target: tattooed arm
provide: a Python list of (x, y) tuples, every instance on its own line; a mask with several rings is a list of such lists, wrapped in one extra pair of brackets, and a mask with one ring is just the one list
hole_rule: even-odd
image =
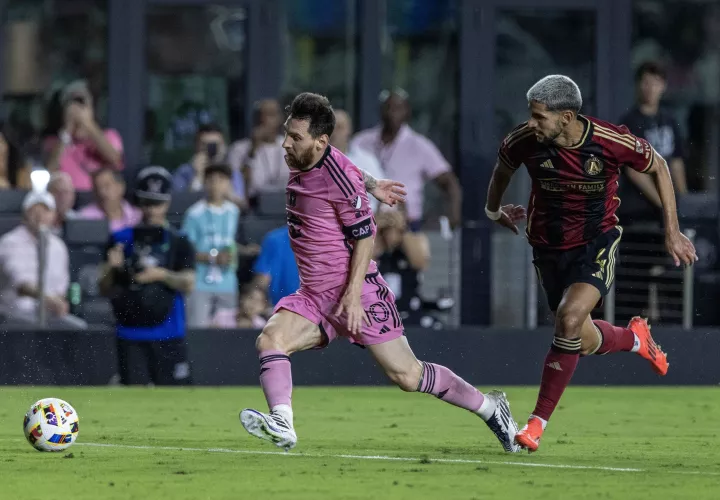
[(383, 179), (379, 180), (375, 179), (371, 174), (361, 169), (364, 184), (366, 191), (382, 203), (392, 206), (399, 202), (405, 202), (406, 192), (402, 183), (396, 181)]

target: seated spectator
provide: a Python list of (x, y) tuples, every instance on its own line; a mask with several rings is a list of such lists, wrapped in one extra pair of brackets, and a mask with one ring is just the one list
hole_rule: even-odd
[(244, 287), (241, 293), (235, 326), (238, 328), (245, 328), (262, 329), (268, 321), (263, 315), (267, 309), (267, 298), (264, 292), (256, 287), (249, 285)]
[[(227, 154), (226, 142), (221, 128), (215, 124), (200, 125), (195, 138), (195, 153), (191, 160), (177, 168), (173, 176), (173, 192), (194, 192), (201, 191), (204, 186), (205, 170), (210, 165), (224, 162)], [(244, 193), (245, 189), (242, 177), (238, 172), (232, 172), (231, 185), (232, 189), (228, 190), (227, 198), (241, 208), (245, 208)]]
[[(385, 174), (379, 162), (372, 153), (360, 148), (350, 145), (350, 138), (353, 132), (352, 120), (346, 111), (339, 109), (335, 109), (336, 125), (330, 140), (332, 146), (336, 148), (346, 155), (358, 168), (369, 174), (376, 179), (385, 179)], [(377, 214), (380, 203), (375, 197), (370, 198), (372, 211)]]
[(40, 280), (38, 241), (41, 231), (47, 231), (47, 252), (45, 260), (44, 305), (48, 311), (48, 326), (70, 326), (78, 328), (87, 327), (83, 321), (69, 314), (69, 305), (66, 299), (70, 280), (68, 251), (64, 242), (48, 230), (55, 219), (55, 200), (49, 192), (29, 192), (23, 202), (23, 223), (0, 238), (0, 312), (5, 318), (5, 323), (36, 324), (39, 316)]
[(254, 127), (250, 138), (243, 139), (231, 145), (228, 160), (233, 171), (242, 173), (245, 187), (245, 198), (253, 204), (259, 194), (266, 192), (284, 192), (289, 178), (289, 171), (284, 160), (285, 152), (282, 146), (284, 136), (280, 133), (283, 118), (279, 103), (273, 99), (268, 99), (256, 103), (254, 110)]
[(93, 99), (87, 86), (84, 81), (76, 81), (66, 86), (61, 95), (61, 102), (64, 112), (64, 124), (57, 138), (49, 138), (46, 142), (46, 150), (49, 151), (48, 168), (51, 172), (60, 171), (68, 173), (76, 190), (89, 191), (92, 187), (91, 174), (105, 166), (121, 171), (124, 167), (122, 156), (123, 148), (122, 140), (118, 132), (112, 129), (103, 130), (94, 119)]
[(206, 167), (204, 171), (204, 181), (206, 197), (189, 208), (184, 219), (183, 230), (196, 250), (196, 282), (194, 290), (187, 300), (188, 312), (187, 319), (189, 327), (200, 328), (209, 326), (215, 309), (220, 308), (230, 309), (236, 307), (238, 285), (236, 273), (238, 254), (235, 241), (240, 213), (238, 207), (225, 199), (231, 188), (231, 170), (227, 164), (214, 164)]
[(95, 220), (100, 219), (108, 219), (110, 232), (116, 232), (126, 228), (135, 226), (139, 223), (142, 217), (140, 210), (133, 206), (125, 199), (126, 185), (122, 175), (118, 172), (108, 167), (104, 167), (93, 174), (93, 189), (96, 201), (82, 208), (78, 213), (79, 218)]
[(4, 125), (0, 124), (0, 189), (31, 189), (32, 185), (30, 176), (31, 168), (18, 147), (10, 140), (6, 136), (2, 131)]
[(297, 291), (300, 285), (299, 275), (294, 254), (291, 248), (289, 235), (287, 227), (283, 226), (268, 233), (263, 240), (259, 255), (254, 264), (253, 270), (254, 274), (253, 284), (262, 291), (266, 291), (272, 304), (276, 304), (282, 298)]
[(421, 310), (424, 302), (420, 296), (421, 272), (427, 268), (430, 258), (429, 241), (424, 233), (415, 233), (408, 231), (406, 216), (398, 210), (388, 210), (376, 215), (377, 227), (377, 233), (374, 250), (375, 254), (374, 258), (377, 263), (379, 269), (395, 296), (397, 308), (406, 324), (419, 324), (421, 317)]
[(73, 209), (76, 199), (76, 191), (70, 175), (65, 172), (56, 172), (51, 175), (47, 188), (48, 192), (54, 196), (56, 206), (55, 219), (51, 227), (52, 231), (56, 234), (61, 235), (63, 230), (63, 225), (66, 220), (77, 219), (78, 213)]

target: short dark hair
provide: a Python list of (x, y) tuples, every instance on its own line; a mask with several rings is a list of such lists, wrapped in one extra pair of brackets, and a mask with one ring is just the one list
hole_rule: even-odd
[(216, 123), (211, 122), (209, 123), (201, 124), (198, 128), (195, 137), (196, 144), (200, 139), (203, 134), (210, 133), (216, 133), (223, 134), (223, 129)]
[(229, 179), (232, 178), (232, 172), (231, 168), (228, 164), (224, 163), (214, 163), (207, 166), (205, 170), (205, 179), (207, 179), (210, 175), (214, 174), (218, 174), (223, 175)]
[(308, 129), (311, 136), (316, 138), (324, 134), (329, 136), (333, 133), (336, 123), (334, 111), (328, 99), (324, 96), (317, 94), (306, 92), (300, 94), (295, 97), (291, 104), (285, 109), (290, 118), (305, 121), (309, 121), (309, 125)]
[(660, 77), (661, 79), (666, 80), (667, 77), (665, 68), (659, 63), (655, 61), (646, 61), (639, 66), (636, 70), (635, 75), (635, 81), (639, 82), (646, 74)]

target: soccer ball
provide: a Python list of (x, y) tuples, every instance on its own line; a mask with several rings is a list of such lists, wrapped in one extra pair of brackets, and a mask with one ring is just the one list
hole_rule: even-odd
[(54, 398), (48, 398), (35, 402), (25, 415), (23, 425), (25, 437), (32, 446), (39, 451), (62, 451), (71, 446), (77, 440), (79, 419), (78, 414), (70, 404), (62, 400)]

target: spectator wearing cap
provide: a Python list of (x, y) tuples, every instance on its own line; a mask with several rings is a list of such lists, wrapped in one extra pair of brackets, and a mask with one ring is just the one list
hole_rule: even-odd
[(69, 305), (66, 299), (70, 280), (68, 251), (64, 242), (49, 230), (54, 220), (56, 207), (54, 198), (50, 193), (33, 191), (26, 196), (23, 202), (23, 223), (0, 238), (0, 312), (4, 317), (6, 323), (34, 324), (38, 322), (40, 297), (43, 293), (40, 288), (39, 240), (42, 232), (47, 239), (44, 275), (44, 306), (49, 314), (48, 319), (48, 326), (69, 326), (80, 328), (87, 326), (83, 321), (69, 315)]
[[(344, 110), (340, 109), (335, 109), (336, 124), (334, 130), (330, 138), (331, 145), (339, 150), (348, 157), (355, 166), (369, 174), (376, 179), (384, 179), (386, 176), (381, 166), (375, 156), (371, 153), (354, 145), (350, 146), (350, 138), (353, 132), (352, 120), (348, 113)], [(373, 197), (370, 200), (372, 211), (377, 214), (380, 202)]]
[(126, 190), (126, 184), (121, 174), (113, 169), (104, 166), (93, 174), (93, 189), (96, 201), (82, 208), (78, 213), (79, 218), (92, 220), (107, 219), (112, 233), (137, 225), (143, 217), (140, 210), (133, 206), (124, 198)]
[(120, 171), (124, 167), (122, 158), (123, 148), (122, 140), (118, 132), (112, 129), (103, 130), (95, 121), (92, 96), (84, 81), (76, 81), (64, 88), (60, 98), (64, 114), (64, 124), (57, 138), (51, 138), (46, 144), (46, 150), (49, 151), (48, 168), (51, 172), (60, 171), (68, 173), (76, 190), (89, 191), (92, 187), (92, 173), (106, 166)]
[(182, 229), (196, 250), (196, 281), (194, 290), (188, 299), (188, 326), (192, 328), (205, 328), (210, 326), (213, 315), (218, 309), (235, 309), (237, 301), (238, 283), (236, 273), (238, 258), (238, 252), (235, 241), (240, 213), (238, 206), (226, 200), (231, 187), (232, 172), (228, 164), (212, 164), (205, 169), (204, 182), (205, 198), (197, 202), (187, 210)]
[(351, 146), (361, 148), (375, 155), (387, 176), (404, 184), (408, 193), (406, 206), (409, 228), (413, 231), (419, 230), (422, 223), (425, 184), (430, 181), (435, 182), (445, 194), (449, 207), (448, 217), (453, 228), (460, 224), (462, 195), (458, 181), (449, 164), (438, 149), (429, 139), (412, 129), (408, 123), (411, 111), (407, 93), (400, 88), (392, 91), (385, 91), (380, 95), (381, 107), (381, 124), (373, 128), (360, 132), (353, 138)]
[(252, 205), (261, 193), (272, 192), (284, 192), (289, 178), (289, 171), (284, 160), (285, 154), (282, 144), (284, 139), (280, 131), (283, 121), (283, 116), (279, 102), (274, 99), (265, 99), (256, 103), (253, 110), (253, 129), (250, 137), (235, 142), (230, 149), (228, 161), (233, 171), (240, 172), (244, 178), (245, 190), (245, 197)]
[(77, 219), (78, 214), (73, 208), (76, 201), (76, 191), (70, 175), (65, 172), (55, 172), (50, 177), (47, 188), (48, 192), (54, 197), (56, 205), (55, 217), (51, 229), (56, 235), (62, 235), (64, 222), (67, 220)]
[(142, 213), (141, 224), (114, 233), (109, 237), (106, 261), (100, 269), (100, 292), (110, 298), (117, 321), (118, 355), (121, 383), (128, 385), (146, 384), (167, 385), (191, 384), (190, 369), (186, 354), (185, 338), (186, 330), (184, 297), (192, 292), (195, 282), (195, 250), (187, 237), (174, 230), (166, 220), (171, 198), (172, 176), (163, 167), (151, 166), (139, 171), (134, 194), (136, 202)]

